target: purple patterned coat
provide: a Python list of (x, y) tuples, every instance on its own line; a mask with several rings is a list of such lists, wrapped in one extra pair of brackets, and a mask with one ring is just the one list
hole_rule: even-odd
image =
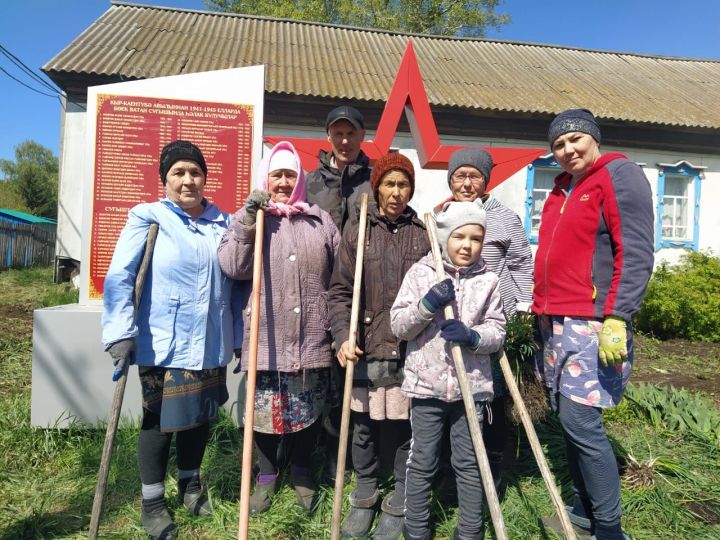
[[(432, 256), (428, 254), (412, 266), (406, 275), (391, 310), (391, 325), (393, 333), (400, 339), (408, 341), (402, 390), (408, 396), (414, 398), (427, 398), (432, 397), (451, 402), (462, 399), (449, 343), (440, 337), (439, 322), (445, 319), (441, 309), (430, 319), (423, 317), (418, 305), (425, 293), (437, 282)], [(476, 400), (492, 400), (493, 388), (490, 355), (502, 348), (505, 336), (505, 322), (497, 276), (487, 270), (485, 263), (481, 257), (472, 267), (459, 268), (444, 262), (446, 275), (454, 279), (456, 294), (456, 299), (452, 304), (455, 317), (480, 334), (480, 344), (474, 352), (463, 346), (462, 351), (471, 391)]]
[[(327, 292), (336, 254), (340, 241), (340, 235), (330, 215), (315, 205), (311, 205), (309, 211), (290, 217), (279, 217), (266, 212), (264, 229), (262, 286), (260, 296), (260, 313), (257, 369), (287, 372), (297, 372), (303, 369), (329, 367), (333, 361), (327, 307)], [(252, 287), (253, 255), (256, 225), (248, 226), (241, 222), (246, 210), (242, 208), (235, 215), (218, 248), (219, 265), (230, 278), (247, 281), (242, 285), (246, 290), (243, 316), (246, 336), (250, 333), (250, 291)], [(243, 346), (242, 369), (247, 369), (248, 346)]]

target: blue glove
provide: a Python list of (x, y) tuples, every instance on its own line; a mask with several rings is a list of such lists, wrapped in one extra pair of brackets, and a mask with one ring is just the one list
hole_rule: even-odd
[(240, 373), (241, 369), (241, 361), (242, 349), (240, 348), (236, 348), (238, 349), (234, 349), (234, 356), (237, 361), (237, 364), (233, 371), (234, 374)]
[(440, 308), (445, 306), (455, 299), (455, 289), (451, 278), (447, 278), (442, 281), (434, 285), (425, 295), (421, 300), (422, 303), (425, 308), (432, 313), (434, 313)]
[(116, 382), (120, 377), (128, 366), (134, 363), (135, 342), (133, 338), (121, 340), (111, 345), (107, 350), (111, 357), (112, 358), (115, 369), (112, 376), (112, 381)]
[(472, 349), (476, 349), (480, 342), (480, 336), (476, 331), (472, 330), (459, 320), (455, 319), (450, 319), (440, 322), (441, 332), (441, 337), (447, 341), (454, 342)]

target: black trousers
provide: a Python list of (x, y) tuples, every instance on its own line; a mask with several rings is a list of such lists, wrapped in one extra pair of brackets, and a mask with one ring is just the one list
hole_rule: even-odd
[[(413, 397), (410, 408), (410, 418), (412, 429), (411, 447), (407, 463), (405, 509), (405, 527), (412, 536), (423, 537), (431, 532), (429, 525), (432, 481), (439, 467), (441, 443), (445, 424), (450, 426), (451, 464), (456, 476), (459, 512), (457, 529), (461, 536), (474, 537), (481, 535), (483, 530), (482, 507), (484, 493), (478, 465), (462, 400), (454, 402), (447, 402), (434, 398), (418, 399)], [(475, 407), (481, 429), (485, 402), (475, 401)]]
[[(149, 485), (164, 482), (167, 470), (173, 432), (160, 432), (160, 415), (143, 408), (143, 418), (137, 448), (138, 465), (142, 484)], [(200, 468), (209, 436), (209, 423), (205, 423), (192, 429), (176, 432), (176, 452), (178, 470), (192, 470)]]
[(397, 491), (403, 492), (405, 488), (405, 477), (407, 457), (409, 452), (411, 435), (410, 423), (406, 420), (371, 420), (369, 413), (360, 413), (352, 411), (353, 422), (352, 453), (353, 467), (356, 473), (358, 495), (362, 498), (369, 497), (377, 487), (378, 478), (380, 474), (383, 457), (392, 461)]
[(260, 474), (277, 474), (279, 470), (279, 461), (278, 450), (282, 441), (284, 451), (289, 455), (291, 464), (297, 467), (310, 468), (312, 464), (312, 454), (317, 445), (318, 432), (322, 421), (318, 419), (310, 426), (297, 432), (284, 434), (268, 434), (255, 431), (253, 436), (258, 457)]

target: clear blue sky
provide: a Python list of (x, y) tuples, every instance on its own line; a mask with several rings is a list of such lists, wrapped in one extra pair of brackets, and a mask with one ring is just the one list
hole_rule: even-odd
[[(499, 10), (512, 15), (512, 22), (498, 30), (491, 30), (487, 38), (544, 43), (598, 49), (661, 55), (706, 58), (720, 60), (720, 0), (504, 0)], [(3, 26), (0, 44), (39, 74), (39, 69), (111, 6), (109, 0), (0, 0), (0, 20)], [(60, 135), (60, 106), (58, 100), (38, 94), (22, 86), (0, 70), (0, 158), (14, 159), (14, 146), (25, 140), (34, 139), (58, 153)], [(136, 0), (151, 5), (164, 5), (204, 10), (203, 0)], [(0, 55), (0, 68), (36, 88), (43, 88), (24, 74), (4, 56)]]

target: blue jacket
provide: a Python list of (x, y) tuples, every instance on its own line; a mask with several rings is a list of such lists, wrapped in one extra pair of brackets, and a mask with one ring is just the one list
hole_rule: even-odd
[[(121, 339), (136, 338), (136, 364), (143, 366), (158, 366), (196, 370), (213, 368), (229, 364), (235, 347), (240, 347), (242, 336), (242, 314), (240, 310), (233, 311), (233, 305), (240, 306), (239, 287), (223, 274), (218, 263), (217, 248), (228, 226), (230, 217), (208, 202), (204, 212), (195, 222), (173, 203), (166, 199), (158, 202), (139, 204), (130, 210), (127, 223), (121, 233), (104, 283), (103, 344), (106, 348)], [(150, 223), (159, 223), (158, 235), (136, 320), (133, 307), (133, 291), (136, 276), (143, 254)]]

